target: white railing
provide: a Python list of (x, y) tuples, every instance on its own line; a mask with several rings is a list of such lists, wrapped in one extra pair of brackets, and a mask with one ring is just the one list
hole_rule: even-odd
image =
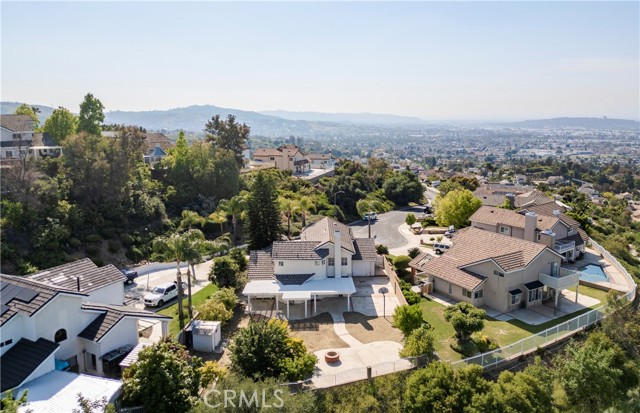
[(556, 241), (555, 243), (554, 250), (559, 253), (563, 253), (574, 249), (575, 247), (575, 241), (566, 242)]
[(590, 240), (591, 244), (594, 249), (601, 253), (603, 257), (609, 261), (623, 276), (627, 282), (631, 290), (625, 295), (629, 300), (633, 300), (636, 295), (637, 287), (636, 283), (633, 278), (624, 267), (620, 264), (618, 260), (613, 256), (604, 248), (591, 238)]
[(558, 276), (554, 276), (547, 274), (543, 273), (539, 273), (539, 281), (548, 286), (555, 289), (563, 289), (573, 287), (579, 283), (579, 273), (575, 271), (561, 268), (560, 272)]

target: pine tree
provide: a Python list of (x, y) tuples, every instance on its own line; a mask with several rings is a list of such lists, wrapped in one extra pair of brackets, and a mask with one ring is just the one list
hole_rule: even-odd
[(271, 245), (271, 243), (280, 238), (280, 214), (278, 204), (278, 195), (273, 181), (260, 172), (257, 176), (249, 194), (247, 213), (249, 237), (249, 247), (253, 250), (261, 249)]

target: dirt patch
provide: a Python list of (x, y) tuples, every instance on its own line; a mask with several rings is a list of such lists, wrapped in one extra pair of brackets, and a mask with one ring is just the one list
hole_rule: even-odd
[(400, 342), (403, 337), (402, 333), (392, 325), (392, 321), (390, 317), (385, 318), (381, 317), (366, 316), (360, 313), (354, 312), (344, 313), (346, 328), (351, 335), (362, 343), (369, 343), (377, 341), (393, 341)]
[(314, 317), (298, 321), (290, 321), (290, 325), (291, 335), (303, 340), (309, 352), (313, 352), (324, 349), (333, 348), (344, 348), (349, 346), (345, 342), (338, 337), (333, 328), (333, 318), (327, 313), (323, 313)]

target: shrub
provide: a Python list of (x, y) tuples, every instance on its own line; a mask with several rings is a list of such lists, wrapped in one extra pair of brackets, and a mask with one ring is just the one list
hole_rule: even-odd
[(100, 232), (103, 237), (107, 239), (113, 239), (115, 238), (117, 234), (117, 230), (114, 228), (104, 228), (106, 229), (102, 229)]
[(406, 337), (414, 330), (418, 328), (424, 324), (422, 311), (418, 305), (402, 305), (404, 306), (399, 306), (394, 310), (393, 319), (393, 326), (402, 331), (403, 335)]
[(233, 288), (222, 288), (216, 292), (213, 296), (213, 298), (223, 303), (223, 304), (227, 310), (233, 310), (238, 302), (238, 298)]
[(104, 260), (102, 258), (98, 257), (92, 257), (91, 259), (96, 266), (100, 267), (104, 265)]
[(138, 248), (134, 246), (133, 246), (125, 252), (125, 256), (132, 261), (137, 262), (141, 259), (142, 259), (143, 255), (142, 251)]
[(389, 251), (387, 246), (382, 244), (377, 244), (376, 246), (376, 250), (377, 254), (384, 255), (389, 254)]
[(450, 344), (450, 348), (457, 352), (465, 357), (470, 357), (478, 353), (478, 349), (475, 343), (470, 340), (465, 341), (457, 341), (454, 343)]
[(91, 243), (97, 243), (102, 241), (102, 237), (98, 234), (91, 234), (85, 237), (85, 241)]
[(96, 256), (100, 253), (100, 247), (95, 245), (87, 245), (85, 248), (86, 253), (91, 257)]
[(71, 247), (76, 248), (80, 246), (81, 245), (81, 241), (77, 238), (73, 237), (68, 240), (68, 243)]
[(424, 325), (411, 332), (409, 336), (406, 337), (404, 347), (399, 354), (402, 357), (415, 357), (425, 355), (432, 355), (435, 350), (434, 343), (434, 338), (430, 331), (430, 327)]
[(108, 248), (109, 252), (113, 253), (117, 253), (120, 249), (120, 245), (118, 241), (110, 240), (108, 243)]
[(200, 369), (201, 377), (201, 381), (200, 383), (202, 387), (207, 387), (214, 382), (227, 375), (227, 371), (226, 367), (219, 366), (218, 361), (206, 361)]
[(408, 256), (413, 259), (414, 258), (416, 258), (419, 254), (420, 256), (421, 250), (417, 247), (415, 247), (408, 250)]
[(471, 340), (476, 346), (478, 350), (483, 353), (489, 351), (496, 349), (499, 347), (498, 343), (494, 340), (489, 337), (478, 332), (471, 334)]
[(418, 304), (421, 302), (421, 298), (419, 294), (415, 292), (410, 289), (406, 290), (402, 290), (402, 292), (406, 300), (409, 305)]
[(248, 261), (246, 257), (246, 252), (244, 248), (237, 248), (230, 251), (229, 256), (236, 264), (240, 272), (246, 271), (248, 266)]
[(128, 246), (126, 245), (131, 245), (135, 241), (133, 237), (129, 234), (128, 233), (124, 233), (120, 235), (120, 240), (123, 245)]
[(456, 331), (456, 336), (463, 341), (467, 340), (472, 333), (483, 330), (484, 325), (485, 311), (477, 308), (471, 304), (466, 302), (460, 302), (452, 306), (446, 308), (444, 314), (446, 321), (450, 322), (452, 326)]
[(215, 321), (219, 321), (223, 323), (223, 324), (229, 321), (233, 317), (233, 313), (230, 309), (229, 311), (222, 302), (214, 298), (213, 298), (206, 301), (197, 308), (199, 313), (198, 318), (204, 320)]

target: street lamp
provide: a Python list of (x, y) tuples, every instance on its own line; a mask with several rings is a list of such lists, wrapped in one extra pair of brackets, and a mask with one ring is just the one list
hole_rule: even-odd
[(333, 204), (334, 208), (334, 218), (337, 214), (336, 213), (336, 198), (338, 194), (343, 194), (346, 192), (344, 191), (338, 191), (334, 193), (334, 200)]
[(385, 294), (389, 292), (389, 291), (386, 287), (382, 287), (377, 291), (383, 295), (383, 316), (386, 320), (386, 299)]

